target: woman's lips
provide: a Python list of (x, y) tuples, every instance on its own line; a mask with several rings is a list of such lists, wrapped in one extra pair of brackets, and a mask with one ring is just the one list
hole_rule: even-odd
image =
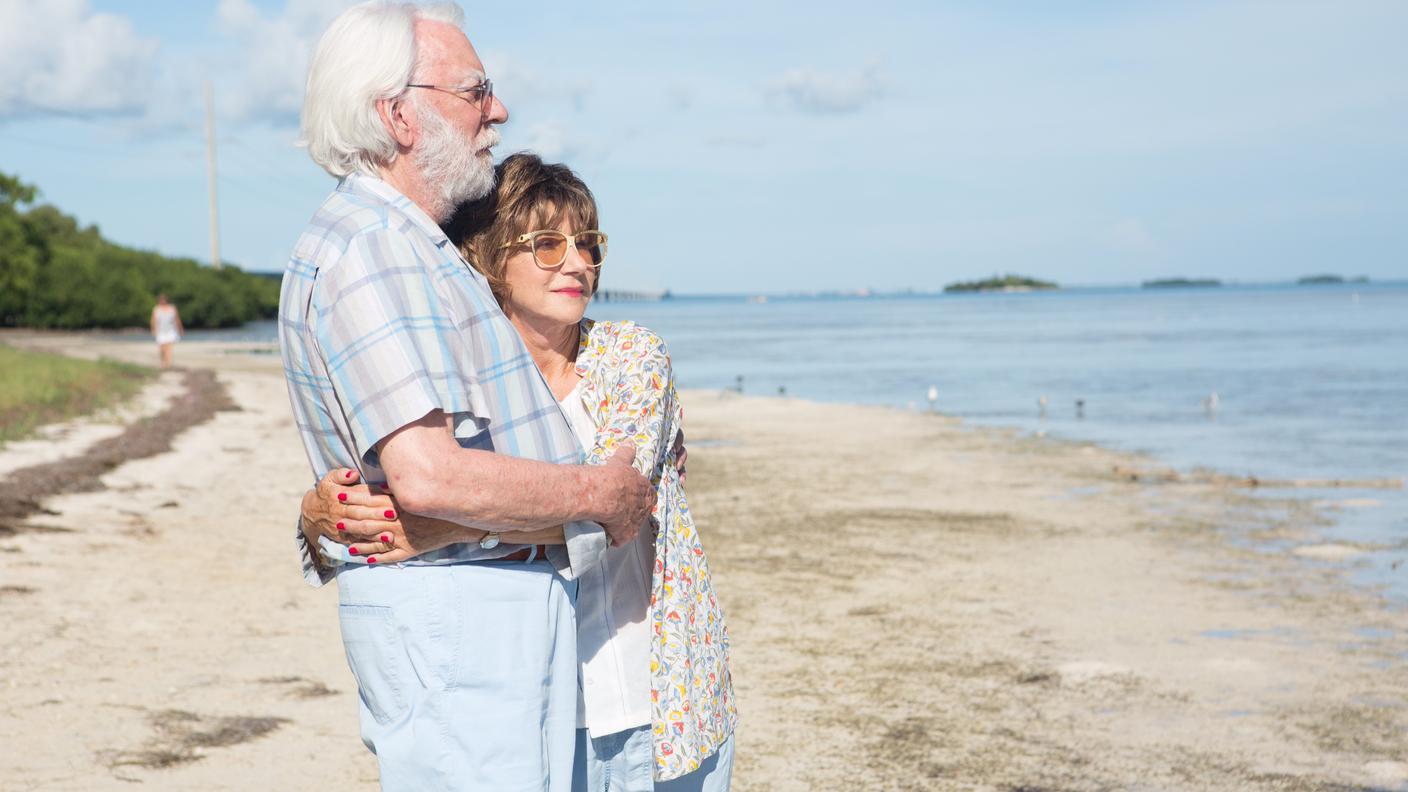
[(581, 297), (584, 293), (582, 289), (574, 288), (569, 288), (565, 289), (560, 289), (554, 290), (554, 293), (561, 294), (572, 297)]

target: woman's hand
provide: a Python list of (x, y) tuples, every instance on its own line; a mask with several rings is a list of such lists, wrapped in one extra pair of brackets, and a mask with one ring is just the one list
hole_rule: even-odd
[(685, 483), (686, 475), (686, 470), (687, 450), (684, 444), (684, 433), (681, 429), (677, 435), (672, 449), (674, 457), (674, 462), (681, 484)]
[(310, 544), (315, 545), (320, 537), (326, 537), (335, 542), (349, 546), (353, 554), (373, 554), (390, 550), (394, 539), (397, 511), (394, 501), (387, 492), (373, 493), (369, 487), (361, 484), (358, 470), (338, 468), (331, 471), (304, 495), (302, 503), (302, 529)]

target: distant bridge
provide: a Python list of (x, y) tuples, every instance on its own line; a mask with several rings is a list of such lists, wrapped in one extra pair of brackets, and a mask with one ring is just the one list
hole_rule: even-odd
[(671, 295), (669, 289), (644, 291), (613, 289), (603, 289), (593, 294), (593, 299), (600, 302), (656, 302), (669, 299)]

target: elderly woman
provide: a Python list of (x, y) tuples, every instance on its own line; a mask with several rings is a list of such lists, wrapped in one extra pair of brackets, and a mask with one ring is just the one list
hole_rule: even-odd
[[(578, 643), (580, 674), (576, 790), (721, 790), (729, 788), (736, 712), (728, 663), (728, 636), (673, 457), (682, 414), (666, 349), (660, 337), (631, 322), (595, 322), (583, 317), (608, 248), (591, 192), (565, 165), (546, 164), (532, 154), (513, 154), (498, 167), (497, 191), (463, 209), (450, 236), (461, 238), (464, 256), (485, 276), (503, 310), (521, 336), (591, 461), (603, 462), (620, 443), (636, 445), (635, 466), (658, 487), (651, 530), (642, 530), (635, 541), (608, 552), (602, 565), (581, 576), (577, 595)], [(382, 531), (382, 542), (351, 545), (350, 551), (385, 565), (410, 556), (401, 522), (384, 518), (400, 514), (390, 496), (343, 484), (356, 478), (350, 470), (333, 470), (304, 502), (304, 523), (327, 526), (330, 522), (360, 536)], [(544, 544), (563, 541), (549, 531), (534, 540)]]

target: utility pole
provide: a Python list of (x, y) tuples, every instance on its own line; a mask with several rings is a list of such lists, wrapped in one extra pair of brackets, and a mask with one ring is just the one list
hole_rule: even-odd
[(206, 116), (206, 133), (209, 187), (209, 213), (211, 240), (211, 264), (214, 269), (220, 270), (222, 266), (219, 251), (219, 236), (217, 198), (217, 178), (213, 102), (213, 90), (211, 81), (207, 79), (204, 83), (204, 89)]

